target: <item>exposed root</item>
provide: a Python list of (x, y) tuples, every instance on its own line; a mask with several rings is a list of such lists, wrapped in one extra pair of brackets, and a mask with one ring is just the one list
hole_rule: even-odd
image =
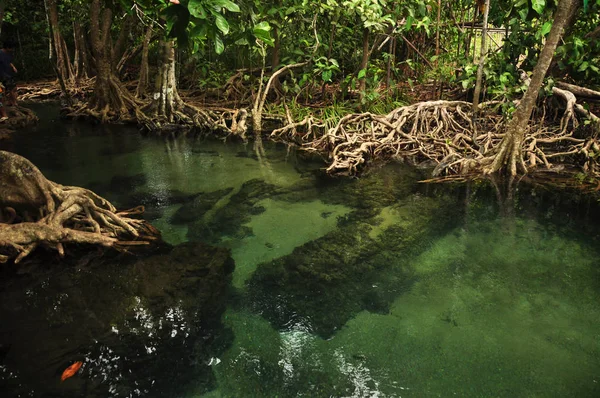
[(105, 199), (84, 188), (65, 186), (47, 180), (39, 170), (29, 161), (13, 153), (0, 151), (0, 187), (4, 195), (0, 199), (0, 207), (10, 209), (5, 211), (8, 215), (0, 225), (0, 263), (13, 259), (16, 264), (21, 261), (40, 245), (56, 249), (63, 257), (65, 243), (82, 243), (113, 247), (122, 246), (133, 240), (136, 244), (147, 244), (159, 236), (159, 232), (143, 220), (127, 217), (131, 215), (140, 213), (140, 208), (118, 213), (112, 204)]
[[(341, 118), (334, 127), (328, 129), (325, 123), (310, 116), (299, 122), (288, 121), (286, 126), (273, 131), (272, 137), (297, 144), (306, 151), (318, 152), (329, 156), (331, 162), (326, 171), (336, 174), (357, 174), (369, 160), (399, 159), (414, 164), (430, 165), (433, 169), (433, 176), (479, 173), (488, 174), (507, 168), (511, 175), (527, 172), (538, 167), (553, 170), (559, 169), (565, 162), (578, 165), (586, 172), (597, 175), (600, 171), (597, 159), (600, 149), (598, 138), (600, 119), (577, 103), (575, 94), (556, 87), (554, 93), (565, 100), (565, 108), (559, 127), (538, 124), (530, 126), (520, 140), (517, 134), (506, 135), (504, 119), (497, 113), (489, 110), (495, 103), (489, 102), (481, 104), (482, 109), (488, 108), (488, 112), (479, 117), (476, 130), (471, 116), (471, 103), (460, 101), (438, 101), (422, 102), (398, 108), (387, 115), (376, 115), (369, 113), (352, 114)], [(578, 115), (586, 117), (594, 126), (591, 134), (583, 132)]]
[(272, 133), (275, 137), (291, 136), (298, 127), (305, 127), (305, 133), (294, 137), (305, 150), (330, 153), (332, 161), (327, 171), (331, 173), (342, 173), (355, 174), (369, 159), (407, 159), (413, 163), (430, 162), (438, 167), (436, 173), (448, 170), (454, 173), (462, 173), (478, 166), (478, 161), (484, 157), (482, 151), (492, 147), (502, 137), (498, 132), (500, 121), (498, 116), (489, 116), (485, 121), (487, 133), (472, 137), (471, 103), (460, 101), (432, 101), (419, 103), (398, 108), (385, 116), (375, 115), (371, 113), (352, 114), (344, 117), (324, 135), (319, 130), (324, 126), (310, 117), (299, 123), (289, 125)]

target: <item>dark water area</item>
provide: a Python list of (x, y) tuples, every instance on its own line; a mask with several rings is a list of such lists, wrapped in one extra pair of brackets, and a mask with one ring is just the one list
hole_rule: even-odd
[[(31, 160), (51, 181), (93, 189), (122, 209), (144, 204), (146, 218), (158, 228), (167, 244), (142, 253), (101, 255), (95, 248), (66, 247), (70, 255), (62, 262), (51, 250), (43, 253), (46, 263), (0, 270), (0, 396), (12, 397), (498, 397), (600, 397), (600, 262), (598, 250), (600, 207), (596, 199), (576, 192), (562, 192), (517, 181), (442, 185), (420, 184), (424, 172), (397, 163), (373, 170), (360, 178), (327, 178), (322, 172), (323, 162), (282, 146), (266, 144), (264, 153), (250, 145), (192, 137), (144, 137), (131, 126), (100, 126), (60, 120), (55, 105), (34, 105), (41, 121), (38, 126), (17, 132), (10, 141), (0, 141), (0, 149), (11, 150)], [(84, 363), (78, 373), (61, 383), (62, 371), (77, 360)]]

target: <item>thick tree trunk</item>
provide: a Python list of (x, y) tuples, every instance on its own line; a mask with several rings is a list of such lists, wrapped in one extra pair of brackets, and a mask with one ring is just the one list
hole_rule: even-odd
[(164, 118), (172, 123), (175, 119), (175, 116), (184, 108), (184, 104), (179, 95), (177, 90), (177, 86), (175, 70), (176, 68), (174, 43), (173, 39), (161, 42), (161, 60), (156, 78), (154, 97), (150, 109), (154, 116)]
[(57, 0), (46, 0), (46, 4), (53, 51), (50, 56), (54, 55), (57, 72), (64, 82), (72, 83), (74, 79), (73, 69), (70, 60), (66, 45), (60, 31), (57, 6)]
[(95, 58), (97, 73), (93, 97), (90, 102), (90, 112), (104, 123), (112, 119), (133, 120), (132, 113), (140, 116), (138, 105), (135, 99), (123, 86), (114, 73), (112, 62), (112, 45), (111, 34), (112, 12), (109, 8), (105, 8), (100, 16), (102, 7), (100, 0), (92, 0), (90, 15), (90, 24), (92, 47)]
[(551, 29), (533, 72), (529, 86), (517, 108), (512, 118), (507, 125), (505, 136), (499, 145), (497, 153), (491, 166), (486, 169), (485, 173), (491, 173), (499, 171), (506, 167), (512, 175), (516, 175), (519, 167), (525, 172), (527, 171), (522, 157), (522, 144), (529, 121), (545, 76), (553, 58), (554, 53), (566, 27), (579, 7), (579, 0), (560, 0)]
[(152, 26), (153, 25), (149, 25), (146, 31), (142, 47), (142, 52), (139, 79), (136, 94), (137, 98), (144, 98), (146, 94), (147, 90), (149, 86), (149, 69), (148, 60), (149, 46), (153, 31)]

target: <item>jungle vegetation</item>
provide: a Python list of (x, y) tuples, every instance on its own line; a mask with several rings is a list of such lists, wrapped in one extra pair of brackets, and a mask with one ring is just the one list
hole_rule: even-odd
[[(2, 1), (3, 37), (18, 40), (24, 79), (58, 78), (69, 117), (93, 117), (105, 123), (131, 121), (157, 132), (192, 128), (245, 137), (248, 129), (256, 136), (268, 130), (273, 137), (330, 155), (329, 172), (357, 173), (369, 160), (397, 157), (436, 165), (435, 175), (477, 172), (491, 173), (506, 168), (511, 174), (568, 163), (595, 175), (597, 169), (595, 158), (600, 149), (595, 138), (598, 122), (593, 101), (600, 99), (600, 0), (453, 1), (328, 0), (319, 2), (300, 0), (246, 1), (215, 0), (78, 0)], [(264, 126), (263, 119), (277, 124)]]

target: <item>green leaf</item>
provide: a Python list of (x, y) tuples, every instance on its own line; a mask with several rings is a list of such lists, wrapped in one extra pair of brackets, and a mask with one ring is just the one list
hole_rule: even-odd
[(255, 25), (254, 29), (258, 29), (268, 31), (272, 30), (268, 22), (264, 21)]
[(229, 31), (229, 25), (225, 18), (220, 14), (215, 14), (215, 20), (217, 28), (225, 35), (227, 35)]
[(330, 82), (332, 77), (332, 71), (330, 70), (326, 70), (322, 72), (322, 78), (324, 82)]
[(580, 66), (578, 69), (578, 72), (582, 72), (588, 69), (589, 65), (590, 64), (586, 61), (584, 61)]
[(405, 31), (409, 31), (410, 30), (412, 26), (414, 21), (414, 17), (409, 15), (406, 19), (406, 21), (404, 29)]
[(365, 77), (367, 72), (366, 73), (366, 69), (361, 69), (358, 73), (358, 79), (361, 79)]
[(258, 23), (254, 28), (253, 31), (254, 36), (258, 39), (263, 41), (268, 44), (271, 45), (273, 44), (273, 40), (270, 33), (271, 27), (268, 22), (263, 22)]
[(205, 19), (207, 15), (201, 0), (190, 0), (188, 4), (188, 9), (191, 15), (197, 18), (204, 19)]
[(544, 10), (546, 5), (546, 1), (544, 0), (532, 0), (532, 8), (540, 15), (542, 14)]
[(220, 35), (216, 34), (214, 39), (215, 51), (218, 54), (222, 54), (224, 50), (224, 45), (222, 39)]
[(550, 31), (552, 26), (552, 22), (549, 22), (549, 21), (543, 24), (541, 31), (541, 35), (543, 36), (547, 35)]
[(522, 21), (526, 21), (528, 13), (529, 10), (526, 8), (522, 9), (521, 8), (518, 12), (520, 16)]
[(339, 64), (337, 60), (332, 58), (328, 60), (330, 61), (329, 62), (336, 67), (339, 68)]
[(213, 4), (226, 9), (231, 12), (240, 12), (240, 9), (238, 5), (229, 0), (213, 0)]

